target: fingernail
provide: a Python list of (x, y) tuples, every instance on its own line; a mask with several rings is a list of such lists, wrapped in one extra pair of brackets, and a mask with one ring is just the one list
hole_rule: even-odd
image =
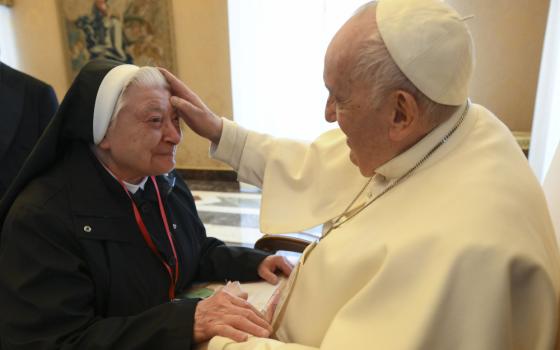
[(170, 101), (172, 105), (176, 106), (179, 102), (179, 98), (175, 96), (171, 96)]

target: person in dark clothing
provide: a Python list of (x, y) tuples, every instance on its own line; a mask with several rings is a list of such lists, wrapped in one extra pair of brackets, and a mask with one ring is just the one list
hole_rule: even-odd
[(175, 149), (181, 138), (178, 116), (169, 103), (169, 87), (159, 71), (152, 67), (138, 67), (105, 60), (89, 62), (79, 73), (65, 97), (55, 117), (0, 204), (0, 310), (0, 341), (2, 349), (189, 349), (219, 333), (243, 341), (248, 335), (269, 336), (271, 328), (265, 318), (242, 298), (222, 291), (207, 299), (176, 299), (177, 295), (189, 288), (194, 281), (255, 280), (262, 278), (275, 283), (277, 269), (289, 275), (291, 268), (283, 258), (252, 249), (226, 246), (219, 240), (207, 237), (187, 184), (173, 171)]
[(0, 200), (22, 166), (22, 165), (54, 114), (59, 105), (53, 88), (49, 85), (24, 73), (18, 71), (1, 62), (0, 63), (0, 108), (1, 112), (0, 117), (0, 167)]

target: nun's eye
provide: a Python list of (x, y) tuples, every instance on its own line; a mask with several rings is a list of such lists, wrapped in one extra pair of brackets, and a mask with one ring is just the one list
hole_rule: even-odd
[(161, 124), (162, 122), (162, 117), (158, 116), (153, 116), (149, 118), (149, 122), (152, 124)]

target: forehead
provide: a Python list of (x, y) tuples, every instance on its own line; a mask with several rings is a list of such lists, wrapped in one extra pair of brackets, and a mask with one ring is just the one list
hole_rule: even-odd
[(332, 39), (328, 47), (325, 58), (324, 80), (327, 85), (332, 84), (341, 85), (339, 79), (345, 76), (349, 79), (349, 74), (351, 69), (356, 63), (359, 51), (363, 45), (364, 41), (376, 31), (377, 26), (375, 22), (375, 7), (369, 7), (362, 12), (357, 14), (349, 19), (339, 30)]
[(147, 105), (153, 105), (164, 106), (170, 105), (169, 101), (169, 97), (171, 96), (169, 89), (157, 86), (149, 86), (133, 85), (128, 87), (123, 96), (124, 107), (144, 107)]

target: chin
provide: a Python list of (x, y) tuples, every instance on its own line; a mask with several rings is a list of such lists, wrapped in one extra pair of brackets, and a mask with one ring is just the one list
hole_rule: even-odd
[(366, 169), (359, 167), (360, 172), (362, 176), (367, 177), (371, 177), (376, 173), (372, 170), (368, 169)]
[(362, 176), (366, 177), (370, 177), (374, 175), (376, 173), (368, 167), (369, 168), (364, 167), (364, 165), (359, 162), (358, 157), (354, 155), (355, 154), (351, 152), (350, 155), (350, 159), (353, 164), (357, 167), (358, 167), (360, 172)]
[(159, 175), (165, 174), (170, 172), (175, 169), (175, 161), (171, 161), (173, 162), (162, 162), (155, 167), (154, 166), (153, 172), (154, 174)]

